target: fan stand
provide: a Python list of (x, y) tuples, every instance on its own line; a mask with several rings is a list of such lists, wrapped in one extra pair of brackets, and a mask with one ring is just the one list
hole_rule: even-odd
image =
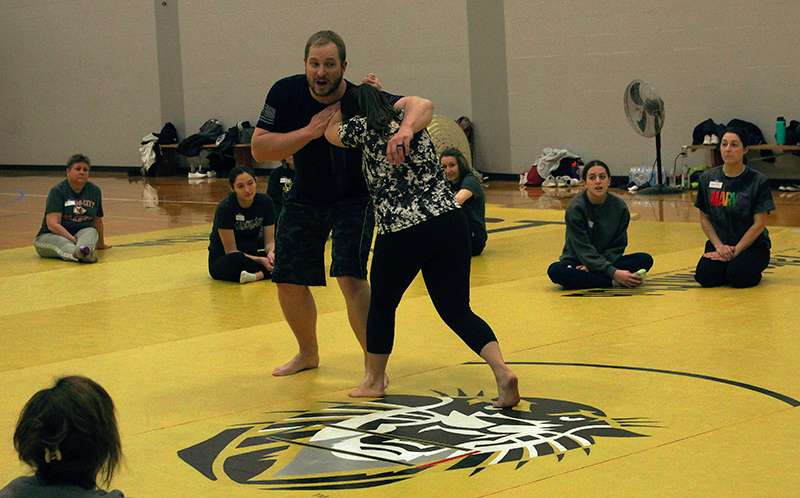
[(680, 193), (684, 190), (677, 187), (671, 187), (663, 184), (663, 178), (661, 152), (661, 134), (660, 132), (655, 135), (656, 145), (657, 180), (658, 184), (654, 186), (645, 188), (637, 191), (637, 194), (646, 195), (675, 194)]

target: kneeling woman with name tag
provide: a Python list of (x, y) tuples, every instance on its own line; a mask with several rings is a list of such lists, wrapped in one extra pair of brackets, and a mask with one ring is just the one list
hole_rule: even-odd
[(703, 287), (713, 287), (725, 285), (740, 288), (755, 286), (761, 281), (762, 273), (769, 263), (771, 243), (766, 225), (766, 215), (775, 209), (767, 176), (744, 165), (744, 157), (747, 151), (747, 137), (742, 131), (735, 128), (727, 128), (723, 134), (720, 143), (720, 150), (724, 165), (706, 171), (700, 178), (698, 194), (695, 205), (700, 211), (701, 226), (708, 239), (704, 253), (697, 264), (695, 278)]
[(231, 170), (228, 178), (232, 192), (220, 202), (216, 210), (210, 238), (208, 265), (211, 277), (218, 280), (246, 283), (270, 278), (274, 263), (274, 232), (275, 218), (273, 201), (265, 194), (256, 192), (256, 182), (254, 172), (248, 168), (237, 166)]

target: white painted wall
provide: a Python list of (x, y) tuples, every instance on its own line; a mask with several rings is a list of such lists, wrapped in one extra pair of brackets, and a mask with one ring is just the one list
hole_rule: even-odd
[(0, 108), (4, 111), (0, 123), (0, 142), (3, 148), (1, 164), (42, 165), (64, 164), (69, 156), (76, 152), (85, 152), (96, 165), (130, 165), (138, 163), (138, 144), (143, 135), (160, 127), (160, 120), (155, 30), (152, 2), (102, 2), (86, 0), (4, 0), (0, 6)]
[[(753, 1), (627, 0), (573, 0), (551, 1), (505, 0), (512, 166), (509, 171), (523, 171), (545, 146), (566, 147), (582, 155), (585, 159), (598, 158), (608, 162), (614, 174), (624, 174), (631, 166), (650, 165), (655, 157), (654, 141), (639, 136), (628, 126), (621, 101), (626, 84), (636, 77), (652, 82), (659, 91), (666, 107), (666, 123), (662, 134), (664, 161), (670, 164), (682, 145), (690, 143), (693, 126), (709, 117), (720, 123), (737, 117), (756, 123), (772, 143), (775, 118), (780, 115), (800, 120), (800, 69), (795, 48), (800, 19), (797, 2), (787, 0)], [(785, 175), (796, 161), (782, 161), (768, 168), (777, 176)]]
[(194, 132), (207, 118), (218, 117), (228, 126), (245, 119), (255, 124), (268, 90), (274, 82), (282, 77), (303, 72), (303, 50), (309, 36), (319, 30), (330, 29), (338, 33), (346, 42), (349, 65), (346, 71), (346, 78), (358, 83), (367, 72), (374, 72), (379, 75), (387, 91), (405, 95), (420, 95), (432, 99), (438, 112), (454, 117), (471, 112), (470, 81), (466, 13), (463, 0), (426, 1), (352, 0), (309, 1), (249, 0), (218, 2), (207, 0), (182, 0), (179, 7), (185, 109), (188, 132)]
[[(278, 78), (303, 71), (303, 46), (311, 32), (330, 28), (340, 33), (348, 45), (348, 78), (357, 82), (367, 71), (377, 72), (388, 91), (431, 98), (439, 113), (450, 116), (469, 115), (476, 124), (482, 163), (489, 172), (510, 173), (524, 171), (546, 146), (568, 147), (586, 158), (606, 159), (615, 174), (623, 174), (632, 166), (653, 163), (654, 141), (640, 137), (629, 127), (622, 109), (622, 93), (629, 80), (640, 77), (656, 85), (666, 104), (667, 119), (663, 134), (665, 163), (669, 165), (682, 144), (689, 143), (692, 126), (708, 117), (724, 122), (736, 117), (756, 122), (771, 140), (776, 115), (800, 120), (800, 68), (793, 48), (800, 21), (796, 3), (788, 0), (713, 0), (706, 2), (683, 0), (565, 0), (561, 1), (529, 0), (329, 0), (167, 0), (170, 17), (164, 17), (160, 1), (4, 0), (0, 5), (0, 87), (2, 164), (58, 165), (76, 150), (89, 154), (97, 165), (138, 165), (138, 140), (146, 133), (159, 129), (163, 120), (174, 120), (185, 134), (195, 132), (205, 119), (217, 117), (230, 126), (243, 118), (255, 122), (268, 89)], [(792, 158), (767, 167), (773, 177), (800, 177), (798, 161)], [(507, 106), (497, 94), (485, 105), (483, 93), (495, 80), (507, 86)], [(503, 53), (502, 44), (484, 53), (478, 49), (498, 36), (505, 40), (505, 64), (491, 62), (491, 53)], [(505, 23), (481, 29), (481, 18), (494, 8), (503, 13)], [(165, 70), (171, 61), (180, 68), (180, 77)], [(471, 47), (476, 58), (489, 57), (478, 69), (470, 55)], [(171, 24), (178, 29), (179, 37), (167, 37)]]

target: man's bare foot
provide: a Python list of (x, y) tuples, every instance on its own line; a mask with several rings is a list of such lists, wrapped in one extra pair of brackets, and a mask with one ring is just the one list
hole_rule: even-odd
[(518, 378), (509, 368), (502, 376), (497, 376), (498, 398), (492, 403), (495, 408), (502, 408), (513, 407), (519, 403), (520, 399), (518, 388)]
[(388, 377), (384, 376), (378, 380), (373, 380), (366, 377), (357, 388), (349, 393), (349, 397), (383, 397), (385, 394), (385, 386), (388, 385)]
[(272, 376), (285, 376), (294, 374), (306, 370), (317, 368), (319, 364), (319, 358), (317, 355), (313, 356), (306, 356), (298, 353), (298, 354), (285, 364), (272, 370)]

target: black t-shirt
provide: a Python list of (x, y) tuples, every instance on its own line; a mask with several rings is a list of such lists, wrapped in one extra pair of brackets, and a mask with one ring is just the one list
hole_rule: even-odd
[(276, 218), (279, 216), (285, 202), (286, 198), (292, 187), (295, 175), (295, 170), (283, 165), (270, 172), (267, 189), (267, 194), (272, 200), (275, 206)]
[(235, 193), (231, 192), (227, 197), (220, 202), (216, 210), (210, 238), (209, 251), (211, 259), (215, 259), (225, 254), (225, 250), (218, 232), (219, 229), (230, 229), (234, 231), (236, 246), (239, 251), (254, 255), (264, 247), (263, 228), (274, 224), (275, 220), (273, 201), (265, 193), (257, 193), (250, 207), (245, 209), (239, 205)]
[(46, 233), (50, 233), (46, 223), (47, 214), (55, 212), (61, 213), (61, 224), (70, 234), (74, 235), (82, 228), (95, 227), (96, 218), (103, 218), (102, 196), (100, 188), (94, 184), (87, 181), (79, 193), (73, 191), (66, 179), (51, 188), (46, 201), (45, 215), (37, 236)]
[(458, 184), (450, 184), (454, 194), (463, 189), (469, 190), (473, 195), (465, 202), (461, 206), (467, 216), (471, 232), (481, 239), (487, 240), (487, 233), (485, 221), (485, 195), (478, 179), (473, 174), (466, 174)]
[[(287, 195), (287, 201), (293, 201), (305, 204), (326, 205), (353, 198), (368, 197), (365, 181), (361, 172), (361, 151), (357, 149), (342, 148), (331, 145), (323, 136), (310, 142), (294, 153), (295, 177), (292, 188)], [(257, 126), (269, 132), (286, 133), (305, 127), (314, 115), (328, 106), (319, 102), (312, 97), (304, 73), (281, 79), (272, 86), (267, 95)], [(392, 103), (400, 98), (386, 94)], [(348, 80), (346, 85), (353, 85)]]
[[(720, 240), (727, 245), (735, 246), (754, 222), (754, 215), (758, 213), (768, 213), (775, 209), (768, 180), (765, 175), (746, 166), (744, 171), (736, 177), (726, 177), (721, 166), (705, 171), (699, 179), (699, 188), (695, 206), (708, 216)], [(771, 245), (767, 230), (764, 230), (755, 243), (764, 244), (768, 249)]]

